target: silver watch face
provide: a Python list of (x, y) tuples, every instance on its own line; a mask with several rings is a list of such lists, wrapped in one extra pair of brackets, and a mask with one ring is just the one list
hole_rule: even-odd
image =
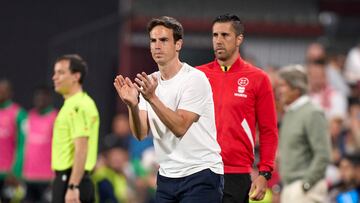
[(269, 172), (261, 172), (258, 174), (264, 177), (265, 177), (266, 180), (269, 180), (271, 177), (271, 173)]
[(306, 182), (303, 184), (304, 189), (310, 189), (310, 184)]
[(63, 182), (66, 182), (67, 180), (67, 175), (65, 174), (63, 174), (61, 178)]

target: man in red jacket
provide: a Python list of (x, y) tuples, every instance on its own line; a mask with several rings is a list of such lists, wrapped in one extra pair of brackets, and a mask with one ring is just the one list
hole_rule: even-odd
[[(265, 72), (243, 60), (240, 56), (239, 52), (239, 48), (243, 40), (244, 27), (239, 18), (235, 15), (226, 14), (219, 16), (213, 21), (212, 34), (213, 47), (216, 59), (210, 63), (199, 66), (198, 69), (204, 72), (208, 78), (211, 84), (213, 93), (217, 131), (217, 140), (221, 147), (221, 153), (224, 164), (225, 180), (223, 203), (231, 202), (244, 203), (249, 202), (249, 195), (251, 200), (262, 200), (265, 195), (267, 182), (271, 177), (271, 173), (274, 167), (274, 160), (278, 142), (276, 113), (273, 93), (270, 81)], [(259, 176), (252, 181), (250, 175), (254, 161), (256, 125), (259, 131), (260, 155), (260, 160), (257, 166), (259, 171)]]

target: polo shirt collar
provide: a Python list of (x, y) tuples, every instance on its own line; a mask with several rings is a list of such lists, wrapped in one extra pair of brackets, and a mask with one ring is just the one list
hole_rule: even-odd
[(80, 91), (76, 93), (70, 97), (66, 99), (65, 98), (65, 103), (69, 103), (74, 100), (76, 100), (76, 98), (80, 97), (85, 93), (82, 91)]
[(286, 111), (294, 111), (298, 109), (304, 105), (308, 102), (310, 101), (310, 100), (309, 96), (305, 95), (304, 95), (300, 97), (293, 102), (289, 105), (287, 106)]

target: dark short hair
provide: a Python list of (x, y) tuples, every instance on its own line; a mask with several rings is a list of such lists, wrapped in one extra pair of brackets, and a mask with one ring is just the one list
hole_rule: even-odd
[(121, 149), (127, 151), (129, 150), (129, 147), (125, 139), (121, 139), (121, 138), (114, 134), (108, 134), (110, 135), (106, 135), (102, 140), (102, 141), (99, 146), (100, 148), (99, 152), (105, 153), (111, 150), (112, 149), (116, 148)]
[(314, 65), (325, 66), (327, 61), (326, 62), (326, 58), (324, 57), (323, 57), (316, 59), (307, 61), (307, 65)]
[(360, 166), (360, 155), (355, 153), (351, 154), (344, 154), (342, 159), (344, 159), (348, 160), (355, 166)]
[(231, 22), (232, 25), (235, 30), (236, 35), (244, 34), (244, 26), (240, 19), (237, 15), (231, 14), (224, 14), (216, 17), (213, 21), (212, 25), (214, 25), (216, 23), (222, 23)]
[(55, 62), (56, 63), (60, 61), (67, 60), (70, 62), (69, 68), (72, 74), (73, 73), (79, 73), (81, 74), (79, 82), (81, 84), (83, 84), (84, 79), (88, 71), (88, 67), (86, 62), (84, 61), (80, 55), (76, 54), (67, 54), (57, 58)]
[(12, 88), (12, 84), (10, 80), (6, 78), (0, 78), (0, 83), (1, 83), (5, 84), (9, 86), (9, 88)]
[(40, 84), (42, 85), (37, 85), (35, 88), (34, 92), (35, 94), (38, 93), (49, 95), (53, 94), (52, 93), (52, 89), (48, 86), (44, 84)]
[(158, 26), (160, 25), (170, 29), (173, 30), (173, 37), (175, 42), (176, 42), (180, 39), (183, 39), (184, 32), (181, 23), (176, 20), (175, 18), (167, 16), (162, 16), (158, 18), (154, 18), (148, 23), (147, 28), (148, 32), (150, 33), (154, 27)]

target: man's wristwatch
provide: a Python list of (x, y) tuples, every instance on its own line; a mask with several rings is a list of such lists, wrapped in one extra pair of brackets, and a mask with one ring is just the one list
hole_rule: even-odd
[(306, 192), (310, 190), (311, 186), (311, 184), (307, 182), (304, 182), (302, 186), (303, 191)]
[(72, 190), (79, 189), (79, 185), (71, 184), (69, 184), (68, 187), (68, 189)]
[(272, 176), (271, 172), (267, 171), (259, 171), (259, 175), (265, 177), (266, 180), (270, 180)]

